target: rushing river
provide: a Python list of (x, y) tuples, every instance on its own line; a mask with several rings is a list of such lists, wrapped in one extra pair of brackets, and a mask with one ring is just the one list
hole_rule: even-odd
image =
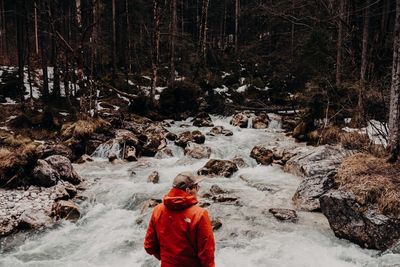
[[(284, 134), (279, 130), (279, 123), (273, 122), (268, 130), (240, 129), (229, 125), (229, 119), (213, 117), (214, 125), (221, 125), (234, 132), (234, 136), (206, 136), (206, 145), (212, 148), (212, 158), (230, 159), (240, 155), (250, 166), (246, 168), (242, 168), (230, 178), (208, 178), (202, 184), (200, 195), (208, 191), (214, 183), (239, 198), (238, 203), (213, 203), (208, 209), (211, 216), (220, 219), (224, 226), (215, 232), (216, 242), (216, 267), (245, 267), (249, 266), (288, 267), (347, 267), (354, 266), (377, 267), (389, 267), (400, 266), (400, 255), (387, 254), (382, 256), (376, 251), (365, 250), (347, 241), (336, 238), (331, 230), (325, 217), (319, 213), (298, 212), (299, 218), (298, 223), (280, 222), (268, 212), (268, 208), (292, 208), (291, 199), (300, 181), (298, 177), (283, 172), (279, 166), (259, 166), (249, 156), (251, 148), (257, 144), (284, 138)], [(80, 204), (82, 211), (82, 218), (76, 223), (64, 222), (56, 227), (45, 232), (32, 235), (25, 241), (0, 256), (0, 266), (8, 267), (21, 266), (113, 266), (146, 267), (159, 266), (158, 262), (144, 252), (143, 239), (152, 209), (142, 211), (142, 203), (151, 198), (161, 198), (169, 190), (173, 177), (180, 172), (199, 170), (208, 160), (197, 160), (185, 158), (182, 149), (170, 143), (175, 157), (166, 159), (140, 158), (138, 162), (112, 164), (103, 159), (97, 159), (93, 162), (74, 166), (83, 177), (96, 182), (85, 193), (89, 198)], [(160, 184), (147, 184), (147, 176), (154, 171), (160, 172)], [(177, 133), (196, 127), (182, 128), (178, 122), (168, 130)], [(248, 181), (241, 180), (240, 175), (248, 177)], [(208, 132), (209, 128), (200, 128), (203, 133)], [(200, 197), (200, 202), (211, 201)]]

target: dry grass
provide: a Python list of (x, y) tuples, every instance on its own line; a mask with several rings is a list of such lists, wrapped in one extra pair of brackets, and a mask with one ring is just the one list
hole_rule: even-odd
[(370, 141), (367, 135), (358, 133), (359, 132), (344, 132), (346, 133), (342, 133), (340, 137), (340, 141), (343, 147), (347, 149), (354, 150), (365, 151), (369, 148), (370, 142)]
[(67, 123), (62, 126), (61, 131), (61, 135), (64, 139), (68, 139), (72, 137), (75, 137), (79, 139), (89, 137), (94, 133), (105, 127), (109, 126), (108, 122), (100, 118), (95, 118), (97, 119), (78, 120), (77, 122), (73, 123)]
[(339, 169), (336, 177), (336, 181), (339, 185), (339, 189), (342, 189), (350, 191), (354, 193), (359, 203), (364, 205), (369, 204), (376, 205), (383, 214), (389, 215), (400, 218), (400, 163), (392, 164), (386, 162), (385, 159), (375, 157), (368, 154), (359, 153), (348, 158), (344, 161)]
[(15, 147), (15, 148), (27, 145), (33, 141), (29, 138), (21, 135), (15, 135), (17, 136), (11, 135), (10, 135), (3, 140), (2, 141), (3, 145), (11, 147)]
[(0, 169), (4, 169), (7, 168), (12, 167), (13, 163), (15, 160), (15, 153), (9, 150), (4, 148), (0, 148)]
[(342, 130), (338, 127), (331, 127), (321, 130), (320, 138), (319, 143), (322, 144), (337, 144), (339, 141), (340, 143), (340, 137), (342, 133)]

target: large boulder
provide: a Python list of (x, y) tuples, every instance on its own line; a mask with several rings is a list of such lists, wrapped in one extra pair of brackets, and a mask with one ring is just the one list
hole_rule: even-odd
[(334, 187), (334, 180), (333, 178), (337, 171), (332, 171), (325, 175), (316, 175), (304, 178), (301, 182), (296, 191), (292, 199), (295, 206), (301, 210), (310, 211), (320, 211), (320, 203), (319, 198), (324, 194)]
[(193, 142), (189, 142), (184, 150), (184, 154), (187, 156), (198, 159), (209, 158), (211, 154), (211, 148), (210, 148), (206, 146), (197, 144)]
[(336, 170), (342, 161), (348, 156), (352, 154), (352, 152), (337, 146), (324, 145), (324, 146), (304, 148), (286, 162), (284, 169), (285, 171), (301, 177), (308, 177), (316, 175), (324, 175), (332, 171)]
[(272, 151), (262, 146), (255, 146), (252, 150), (250, 156), (250, 157), (254, 158), (257, 162), (258, 163), (264, 165), (270, 165), (273, 161), (273, 157), (274, 155)]
[(325, 145), (326, 146), (314, 147), (310, 149), (302, 148), (285, 163), (284, 170), (293, 174), (304, 178), (297, 190), (293, 198), (293, 200), (297, 208), (308, 211), (315, 211), (319, 210), (319, 197), (328, 191), (333, 187), (334, 183), (332, 179), (339, 165), (351, 152), (340, 147)]
[(248, 119), (248, 117), (245, 113), (241, 112), (233, 116), (230, 122), (230, 124), (234, 125), (235, 126), (239, 126), (241, 128), (247, 128), (248, 124), (249, 117)]
[(69, 159), (63, 156), (58, 155), (54, 155), (45, 159), (45, 161), (51, 165), (59, 174), (61, 180), (67, 181), (73, 184), (79, 184), (82, 180), (82, 179), (73, 168), (73, 167)]
[(196, 130), (197, 131), (189, 132), (191, 131), (186, 131), (180, 134), (176, 140), (175, 139), (175, 144), (183, 148), (185, 148), (189, 142), (193, 142), (199, 144), (203, 144), (205, 141), (205, 137), (201, 132)]
[(193, 126), (200, 127), (213, 127), (214, 125), (211, 118), (207, 113), (203, 112), (201, 112), (192, 120), (193, 124)]
[(32, 174), (32, 183), (36, 185), (46, 187), (50, 187), (56, 185), (59, 179), (60, 179), (60, 175), (57, 170), (54, 169), (49, 163), (44, 160), (39, 159), (37, 162), (37, 166), (33, 169)]
[(238, 168), (235, 163), (231, 162), (233, 161), (223, 160), (212, 159), (207, 162), (205, 166), (198, 171), (199, 175), (218, 176), (231, 177), (234, 172), (238, 171)]
[(60, 155), (65, 157), (69, 159), (69, 160), (73, 160), (74, 158), (72, 150), (68, 147), (64, 145), (60, 144), (41, 144), (43, 145), (39, 145), (36, 149), (36, 155), (37, 153), (38, 158), (43, 159), (53, 155)]
[(72, 221), (77, 221), (80, 217), (80, 210), (78, 206), (72, 202), (70, 201), (61, 200), (55, 203), (54, 204), (52, 210), (54, 216), (58, 219), (64, 219)]
[(270, 124), (270, 119), (268, 115), (266, 114), (260, 114), (252, 119), (252, 128), (257, 129), (264, 129), (268, 128), (269, 122)]
[(31, 209), (23, 212), (20, 217), (18, 221), (18, 229), (23, 230), (32, 230), (39, 229), (41, 228), (50, 226), (52, 223), (52, 219), (42, 210), (37, 210)]
[(365, 248), (384, 250), (389, 248), (397, 242), (400, 238), (400, 219), (396, 218), (392, 218), (383, 214), (373, 206), (365, 206), (358, 203), (354, 194), (350, 192), (337, 190), (327, 193), (320, 197), (321, 209), (323, 213), (327, 218), (332, 229), (336, 236), (347, 239)]

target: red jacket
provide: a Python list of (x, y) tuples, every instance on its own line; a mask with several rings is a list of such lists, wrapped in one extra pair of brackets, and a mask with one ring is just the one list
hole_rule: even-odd
[(153, 255), (161, 261), (161, 267), (215, 267), (214, 259), (215, 243), (211, 223), (207, 211), (197, 205), (198, 202), (195, 195), (192, 195), (182, 190), (173, 188), (164, 198), (163, 203), (155, 207), (148, 228), (144, 243), (144, 247), (148, 254)]

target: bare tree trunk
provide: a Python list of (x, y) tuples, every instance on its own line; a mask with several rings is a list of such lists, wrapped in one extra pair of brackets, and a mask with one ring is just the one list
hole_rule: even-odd
[(343, 43), (344, 35), (345, 7), (345, 0), (340, 0), (339, 12), (338, 21), (338, 31), (337, 50), (336, 71), (336, 86), (340, 88), (342, 81), (342, 57)]
[(127, 0), (125, 2), (126, 15), (127, 33), (127, 44), (128, 52), (127, 50), (128, 69), (128, 73), (131, 73), (132, 71), (132, 53), (131, 34), (130, 20), (129, 5), (129, 1)]
[(235, 0), (235, 51), (236, 55), (238, 51), (238, 45), (239, 31), (239, 27), (240, 9), (240, 0)]
[[(45, 17), (46, 12), (43, 12), (43, 5), (39, 4), (40, 10), (38, 18), (39, 29), (40, 33), (39, 38), (39, 42), (41, 58), (41, 64), (43, 76), (42, 78), (43, 82), (42, 90), (42, 94), (45, 98), (48, 97), (49, 93), (48, 78), (48, 68), (46, 47), (46, 32), (45, 25), (46, 25), (45, 21), (46, 15)], [(42, 3), (38, 0), (37, 4), (38, 3)]]
[(112, 66), (113, 70), (112, 71), (113, 77), (115, 80), (116, 76), (116, 36), (116, 5), (115, 0), (112, 0), (112, 33), (113, 37), (112, 42)]
[(0, 26), (0, 30), (1, 36), (0, 40), (1, 44), (1, 52), (4, 59), (7, 57), (7, 63), (8, 65), (9, 57), (7, 33), (6, 16), (6, 12), (4, 2), (4, 0), (1, 0), (0, 5), (0, 9), (2, 13), (1, 15)]
[(37, 0), (35, 0), (34, 3), (34, 15), (35, 37), (35, 51), (38, 56), (39, 53), (39, 48), (38, 31), (38, 23), (37, 6)]
[[(291, 27), (291, 61), (293, 64), (294, 60), (294, 42), (295, 28), (295, 24), (293, 20)], [(294, 17), (295, 9), (295, 0), (292, 0), (292, 13)]]
[(396, 7), (395, 30), (394, 35), (393, 56), (392, 77), (391, 92), (390, 103), (389, 126), (389, 140), (390, 156), (389, 161), (393, 162), (397, 161), (399, 155), (400, 143), (400, 134), (399, 136), (400, 128), (400, 0), (396, 0)]
[(366, 90), (366, 75), (368, 63), (368, 55), (369, 37), (370, 5), (370, 0), (366, 0), (366, 6), (364, 12), (363, 38), (362, 45), (361, 66), (360, 79), (360, 83), (358, 95), (358, 112), (356, 120), (358, 124), (362, 123), (363, 117), (364, 117), (363, 106), (363, 95)]
[[(58, 59), (58, 49), (56, 39), (56, 35), (53, 33), (51, 37), (51, 42), (52, 52), (51, 63), (53, 67), (53, 83), (52, 94), (57, 97), (61, 96), (60, 95), (60, 74), (57, 57)], [(57, 23), (54, 19), (55, 15), (54, 13), (56, 9), (54, 6), (55, 4), (53, 1), (50, 3), (49, 12), (51, 20), (50, 23), (54, 26), (51, 26), (55, 28), (51, 29), (54, 31)]]
[(151, 82), (150, 101), (151, 105), (154, 105), (155, 97), (155, 92), (157, 84), (157, 75), (159, 59), (160, 39), (160, 23), (161, 9), (159, 0), (153, 0), (153, 25), (152, 52), (152, 73)]
[(24, 1), (22, 0), (17, 0), (16, 3), (16, 12), (17, 34), (17, 44), (18, 66), (18, 89), (17, 87), (18, 94), (21, 98), (22, 103), (23, 101), (23, 95), (25, 91), (24, 82), (24, 59), (25, 55), (24, 32), (24, 23), (25, 19), (24, 12)]
[(177, 9), (176, 0), (171, 0), (171, 48), (171, 59), (170, 66), (171, 70), (170, 79), (170, 84), (173, 88), (174, 87), (175, 79), (175, 49), (176, 45), (177, 29)]
[(199, 48), (199, 57), (203, 62), (205, 65), (206, 61), (206, 60), (207, 34), (208, 10), (209, 2), (209, 1), (210, 0), (203, 0), (202, 10), (201, 19), (200, 29)]

